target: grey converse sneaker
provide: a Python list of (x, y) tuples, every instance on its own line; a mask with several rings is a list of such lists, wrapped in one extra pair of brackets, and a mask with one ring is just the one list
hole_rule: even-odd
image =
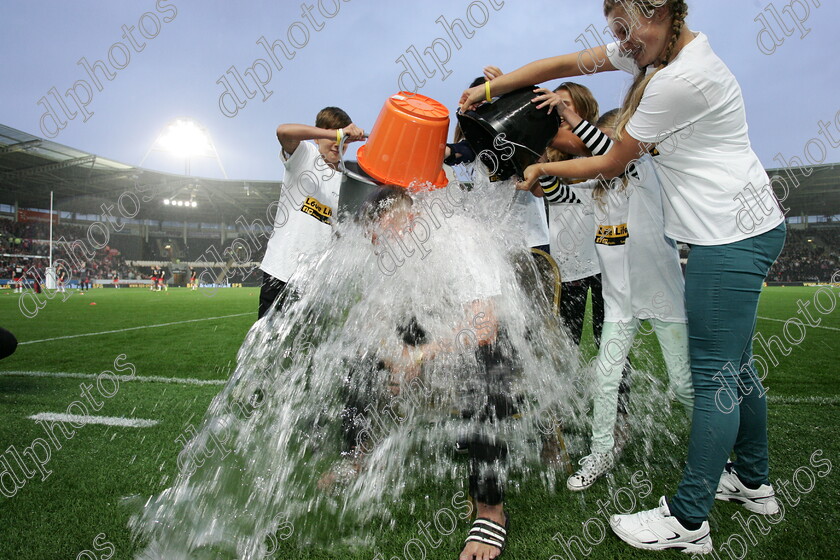
[(706, 554), (711, 553), (713, 548), (708, 521), (703, 521), (700, 528), (694, 531), (685, 528), (671, 513), (664, 495), (660, 500), (657, 508), (626, 515), (613, 515), (610, 519), (610, 525), (615, 534), (621, 539), (635, 548), (650, 550), (678, 549), (684, 553), (695, 554)]
[(614, 466), (614, 456), (612, 452), (605, 453), (593, 452), (589, 455), (584, 457), (579, 461), (580, 469), (567, 479), (567, 488), (572, 491), (581, 491), (591, 486), (599, 478)]
[(757, 489), (750, 489), (745, 486), (738, 477), (733, 467), (733, 463), (727, 462), (719, 482), (715, 497), (715, 499), (739, 503), (744, 506), (747, 510), (764, 515), (776, 515), (780, 510), (772, 485), (764, 484)]

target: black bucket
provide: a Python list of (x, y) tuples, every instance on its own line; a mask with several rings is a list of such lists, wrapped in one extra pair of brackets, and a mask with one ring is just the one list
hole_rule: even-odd
[(505, 181), (515, 175), (521, 178), (526, 167), (536, 162), (559, 130), (560, 120), (556, 111), (548, 114), (548, 108), (538, 109), (533, 101), (535, 86), (528, 86), (501, 96), (491, 103), (485, 103), (475, 110), (457, 114), (458, 121), (465, 138), (481, 160), (488, 168), (492, 176)]

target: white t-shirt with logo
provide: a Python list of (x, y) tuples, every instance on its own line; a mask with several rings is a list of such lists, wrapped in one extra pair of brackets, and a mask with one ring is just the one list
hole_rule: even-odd
[(279, 203), (275, 217), (273, 234), (269, 240), (260, 268), (272, 276), (287, 283), (303, 259), (318, 259), (330, 241), (332, 232), (331, 222), (333, 213), (337, 207), (342, 177), (341, 173), (328, 167), (321, 155), (316, 144), (304, 140), (290, 157), (280, 151), (284, 159), (285, 173)]
[(629, 268), (630, 256), (627, 251), (629, 202), (627, 190), (619, 187), (621, 179), (613, 179), (613, 188), (607, 190), (601, 200), (595, 200), (593, 189), (599, 185), (599, 181), (592, 180), (570, 186), (572, 190), (577, 196), (582, 206), (591, 208), (597, 225), (593, 245), (600, 265), (602, 286), (602, 295), (604, 302), (604, 320), (610, 322), (629, 321), (634, 317), (631, 298), (633, 291)]
[[(678, 54), (675, 59), (651, 79), (639, 106), (626, 127), (626, 132), (637, 140), (658, 145), (659, 156), (655, 158), (664, 193), (663, 205), (666, 234), (673, 239), (699, 245), (719, 245), (746, 239), (773, 229), (785, 220), (769, 184), (769, 178), (750, 144), (745, 109), (740, 87), (732, 73), (714, 52), (704, 34), (699, 33)], [(635, 74), (640, 71), (633, 59), (620, 51), (618, 42), (607, 47), (608, 58), (616, 68)]]
[(684, 281), (675, 243), (664, 235), (659, 181), (650, 155), (646, 155), (635, 163), (636, 173), (628, 177), (627, 186), (622, 185), (622, 178), (614, 179), (600, 201), (594, 199), (593, 191), (600, 183), (595, 179), (570, 186), (577, 206), (591, 209), (597, 225), (594, 244), (601, 271), (605, 316), (607, 322), (629, 321), (634, 318), (643, 319), (657, 319), (668, 322), (686, 322), (684, 303)]

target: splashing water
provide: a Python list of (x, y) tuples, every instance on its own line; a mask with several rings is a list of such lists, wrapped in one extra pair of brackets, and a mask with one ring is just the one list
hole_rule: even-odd
[[(541, 462), (541, 453), (559, 425), (586, 427), (592, 384), (551, 308), (553, 291), (542, 289), (541, 272), (511, 214), (514, 189), (511, 181), (462, 190), (458, 185), (414, 195), (409, 227), (364, 226), (349, 220), (337, 225), (337, 238), (317, 261), (302, 264), (291, 282), (299, 290), (280, 312), (271, 312), (251, 328), (238, 354), (236, 368), (224, 389), (212, 402), (198, 431), (179, 457), (180, 471), (170, 487), (148, 500), (129, 525), (146, 547), (137, 558), (262, 558), (273, 535), (292, 530), (299, 544), (335, 542), (340, 539), (371, 544), (378, 528), (386, 527), (408, 491), (422, 484), (452, 485), (467, 478), (469, 464), (452, 453), (456, 442), (484, 442), (506, 451), (481, 464), (482, 474), (493, 473), (503, 482), (514, 476), (552, 486), (563, 465)], [(587, 438), (577, 437), (575, 447), (584, 452)], [(645, 401), (662, 404), (663, 398)]]

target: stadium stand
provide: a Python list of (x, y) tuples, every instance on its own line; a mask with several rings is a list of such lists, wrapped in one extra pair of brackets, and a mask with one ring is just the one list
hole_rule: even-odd
[[(49, 220), (53, 221), (53, 258), (69, 262), (73, 279), (77, 280), (82, 269), (90, 271), (94, 280), (106, 286), (115, 272), (124, 280), (147, 280), (154, 265), (168, 268), (167, 276), (175, 285), (185, 283), (189, 266), (208, 272), (203, 278), (234, 284), (257, 285), (261, 276), (255, 271), (262, 257), (281, 188), (281, 181), (221, 180), (171, 174), (130, 166), (46, 140), (0, 124), (0, 287), (9, 281), (17, 264), (43, 274), (49, 251)], [(836, 163), (808, 168), (768, 169), (775, 190), (788, 215), (789, 231), (786, 248), (768, 277), (768, 282), (829, 282), (838, 265), (838, 242), (840, 235), (840, 170)], [(54, 192), (54, 215), (49, 217), (50, 191)]]
[[(35, 274), (40, 278), (44, 278), (49, 252), (49, 228), (47, 224), (14, 222), (9, 219), (0, 219), (0, 252), (4, 255), (0, 262), (0, 278), (11, 278), (14, 268), (19, 265), (29, 272)], [(70, 273), (72, 278), (79, 279), (84, 273), (90, 274), (91, 278), (111, 278), (116, 272), (121, 278), (128, 279), (139, 278), (141, 274), (138, 270), (128, 265), (124, 257), (118, 249), (107, 245), (101, 249), (96, 250), (92, 258), (86, 260), (84, 268), (71, 267)], [(54, 234), (72, 239), (85, 234), (84, 227), (72, 225), (61, 225), (54, 228)], [(65, 245), (54, 245), (53, 258), (71, 264), (72, 260)]]
[(785, 247), (777, 262), (772, 267), (767, 281), (785, 283), (800, 282), (828, 282), (832, 280), (832, 275), (837, 272), (840, 261), (840, 224), (804, 229), (789, 229)]

